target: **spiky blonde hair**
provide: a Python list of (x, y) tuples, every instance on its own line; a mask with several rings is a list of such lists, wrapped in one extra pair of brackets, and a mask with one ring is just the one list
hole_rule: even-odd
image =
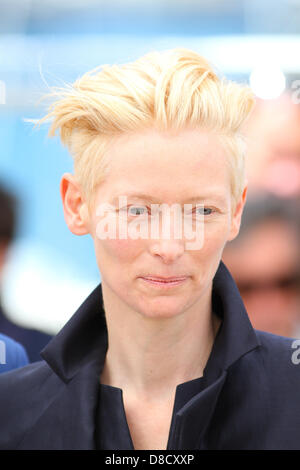
[(188, 126), (213, 130), (217, 132), (224, 144), (232, 170), (232, 195), (236, 202), (241, 195), (245, 182), (245, 139), (241, 132), (242, 125), (250, 113), (255, 102), (254, 95), (249, 87), (218, 77), (206, 59), (194, 51), (183, 48), (160, 51), (153, 51), (135, 61), (121, 65), (102, 65), (86, 73), (72, 84), (61, 88), (54, 88), (49, 96), (54, 97), (55, 101), (48, 107), (48, 114), (36, 122), (52, 121), (48, 136), (54, 136), (58, 128), (62, 143), (67, 146), (74, 160), (74, 174), (82, 189), (84, 196), (90, 208), (96, 187), (104, 180), (109, 168), (109, 159), (106, 152), (114, 137), (123, 133), (136, 132), (151, 127), (161, 130), (181, 130)]

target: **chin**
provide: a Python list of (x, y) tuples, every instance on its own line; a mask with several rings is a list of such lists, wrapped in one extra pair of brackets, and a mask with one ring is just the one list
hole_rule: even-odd
[(154, 311), (156, 312), (139, 312), (144, 316), (142, 317), (148, 318), (160, 320), (163, 319), (168, 319), (173, 318), (181, 314), (182, 312), (158, 311)]
[(137, 307), (138, 312), (143, 316), (147, 318), (165, 319), (169, 318), (173, 318), (183, 313), (185, 309), (186, 303), (180, 304), (172, 299), (172, 301), (166, 299), (166, 303), (162, 299), (158, 299), (160, 300), (156, 302), (149, 302), (149, 306), (142, 305)]

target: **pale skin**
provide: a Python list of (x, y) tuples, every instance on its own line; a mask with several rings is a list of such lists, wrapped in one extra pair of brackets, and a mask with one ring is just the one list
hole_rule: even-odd
[[(119, 136), (109, 149), (111, 166), (105, 181), (96, 189), (95, 202), (91, 214), (87, 209), (87, 202), (75, 177), (68, 172), (62, 176), (60, 188), (66, 222), (71, 232), (77, 235), (91, 234), (94, 242), (96, 258), (100, 272), (108, 331), (109, 346), (103, 371), (100, 378), (101, 382), (122, 389), (127, 421), (135, 449), (166, 449), (176, 388), (179, 384), (202, 376), (220, 324), (219, 318), (212, 312), (211, 303), (212, 281), (219, 264), (225, 244), (237, 236), (247, 192), (246, 185), (238, 202), (234, 203), (231, 192), (231, 175), (223, 147), (215, 134), (203, 129), (185, 129), (179, 132), (161, 132), (150, 128), (140, 132)], [(96, 207), (103, 202), (111, 202), (113, 198), (131, 193), (144, 193), (157, 199), (154, 201), (127, 196), (128, 205), (150, 207), (151, 203), (188, 203), (190, 198), (197, 196), (199, 202), (209, 209), (204, 218), (204, 244), (200, 250), (186, 250), (184, 237), (180, 239), (98, 239), (96, 231), (97, 224)], [(140, 276), (152, 275), (165, 277), (186, 275), (188, 279), (182, 284), (164, 291), (149, 285)]]

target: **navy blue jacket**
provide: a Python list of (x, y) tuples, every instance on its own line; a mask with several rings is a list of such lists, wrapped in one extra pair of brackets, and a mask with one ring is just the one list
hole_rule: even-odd
[(4, 373), (16, 368), (22, 367), (28, 364), (29, 362), (27, 354), (23, 346), (6, 335), (0, 334), (0, 373)]
[[(174, 448), (179, 450), (212, 449), (300, 449), (300, 352), (300, 341), (254, 330), (250, 322), (235, 283), (222, 261), (213, 282), (213, 302), (223, 318), (204, 372), (205, 385), (202, 392), (188, 402), (176, 417), (176, 436)], [(107, 333), (103, 305), (101, 283), (88, 297), (64, 327), (50, 342), (42, 352), (43, 361), (34, 363), (17, 370), (0, 375), (0, 449), (95, 449), (95, 418), (100, 376), (107, 349)]]

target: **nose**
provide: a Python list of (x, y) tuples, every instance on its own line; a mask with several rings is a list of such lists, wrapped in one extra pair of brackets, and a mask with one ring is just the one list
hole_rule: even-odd
[[(176, 223), (178, 215), (174, 214), (169, 214), (169, 218), (165, 218), (163, 222), (161, 218), (160, 221), (159, 234), (156, 238), (150, 240), (150, 251), (152, 255), (156, 256), (160, 256), (166, 264), (174, 262), (178, 258), (184, 253), (185, 249), (185, 241), (181, 234), (180, 236), (176, 230)], [(170, 224), (168, 229), (167, 227), (168, 223)], [(164, 227), (164, 223), (166, 224)]]
[(156, 256), (160, 256), (164, 262), (164, 263), (168, 264), (174, 262), (178, 258), (184, 253), (184, 241), (181, 240), (165, 239), (160, 238), (159, 240), (153, 240), (150, 246), (150, 251), (152, 255)]

